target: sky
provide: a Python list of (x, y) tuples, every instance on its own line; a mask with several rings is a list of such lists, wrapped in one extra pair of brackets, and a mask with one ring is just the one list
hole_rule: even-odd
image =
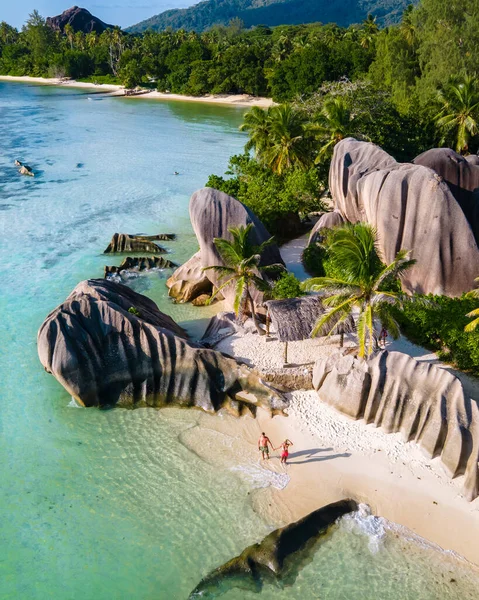
[(5, 21), (11, 25), (20, 28), (34, 9), (38, 10), (43, 17), (57, 15), (76, 4), (81, 7), (88, 9), (91, 13), (107, 23), (124, 27), (129, 26), (171, 8), (182, 8), (195, 4), (200, 0), (83, 0), (24, 0), (0, 0), (0, 22)]

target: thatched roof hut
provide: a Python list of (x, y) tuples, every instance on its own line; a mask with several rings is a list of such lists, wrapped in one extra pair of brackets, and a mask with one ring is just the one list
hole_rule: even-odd
[[(272, 300), (264, 303), (268, 310), (272, 323), (280, 341), (285, 342), (296, 341), (300, 341), (311, 337), (311, 333), (319, 317), (327, 311), (327, 308), (323, 305), (319, 296), (305, 296), (303, 297), (281, 300)], [(353, 330), (355, 324), (351, 316), (332, 333), (346, 333)], [(319, 335), (324, 336), (328, 334), (334, 327), (338, 320), (334, 318), (332, 323), (325, 326)]]

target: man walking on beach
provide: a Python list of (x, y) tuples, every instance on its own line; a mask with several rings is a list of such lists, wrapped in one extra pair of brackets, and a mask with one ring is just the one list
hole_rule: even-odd
[(262, 454), (262, 459), (269, 459), (269, 446), (268, 448), (269, 444), (273, 450), (273, 445), (270, 440), (266, 435), (264, 432), (262, 432), (258, 442), (258, 448), (259, 450)]

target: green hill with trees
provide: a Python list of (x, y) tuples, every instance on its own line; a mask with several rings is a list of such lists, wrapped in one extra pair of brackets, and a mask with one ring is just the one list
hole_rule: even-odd
[(217, 25), (226, 25), (233, 19), (240, 19), (246, 28), (259, 25), (275, 26), (289, 24), (298, 24), (318, 22), (325, 23), (334, 23), (344, 27), (362, 21), (370, 13), (376, 17), (378, 24), (382, 26), (398, 22), (408, 4), (415, 4), (418, 0), (351, 0), (347, 3), (343, 0), (207, 0), (185, 9), (170, 9), (130, 27), (127, 31), (137, 33), (152, 29), (156, 31), (163, 31), (169, 28), (201, 32)]

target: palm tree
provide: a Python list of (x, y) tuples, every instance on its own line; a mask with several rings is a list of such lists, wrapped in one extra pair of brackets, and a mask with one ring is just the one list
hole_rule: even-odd
[(376, 22), (376, 17), (374, 17), (370, 14), (368, 14), (367, 19), (363, 21), (362, 26), (360, 33), (360, 46), (366, 49), (370, 47), (374, 42), (375, 37), (379, 30), (378, 26)]
[(442, 107), (435, 119), (436, 124), (443, 133), (442, 145), (446, 142), (446, 138), (451, 136), (455, 142), (456, 151), (462, 154), (467, 154), (470, 138), (478, 134), (479, 112), (479, 83), (476, 78), (468, 75), (463, 75), (451, 80), (444, 90), (439, 90), (437, 95)]
[(258, 326), (256, 314), (255, 305), (251, 292), (252, 288), (265, 292), (270, 290), (270, 285), (261, 277), (260, 272), (285, 270), (282, 264), (277, 264), (266, 266), (260, 266), (261, 256), (265, 249), (274, 242), (274, 238), (270, 238), (258, 246), (251, 243), (250, 233), (254, 225), (251, 223), (246, 226), (232, 227), (228, 229), (232, 237), (232, 241), (222, 238), (214, 238), (214, 244), (224, 264), (223, 266), (215, 265), (206, 267), (202, 270), (214, 270), (223, 282), (214, 292), (207, 303), (211, 303), (218, 293), (230, 285), (235, 286), (234, 310), (237, 315), (246, 311), (249, 305), (253, 319), (257, 328), (260, 333), (266, 333)]
[(310, 134), (305, 115), (287, 105), (280, 105), (264, 110), (255, 106), (245, 115), (243, 124), (240, 126), (240, 130), (249, 132), (249, 140), (245, 147), (246, 152), (254, 149), (256, 157), (259, 161), (267, 165), (276, 173), (281, 175), (284, 171), (292, 167), (307, 168), (310, 154), (309, 150)]
[(295, 110), (289, 105), (281, 105), (273, 107), (269, 111), (269, 142), (264, 152), (264, 158), (267, 165), (276, 173), (280, 175), (286, 170), (292, 167), (307, 168), (309, 160), (309, 145), (308, 130), (306, 126), (306, 118), (299, 112)]
[(416, 41), (416, 28), (413, 19), (414, 6), (411, 4), (409, 4), (404, 11), (401, 22), (399, 26), (400, 31), (409, 46), (413, 46)]
[(245, 114), (243, 123), (239, 127), (240, 131), (247, 131), (249, 134), (249, 139), (244, 150), (248, 152), (254, 150), (256, 158), (261, 161), (262, 159), (262, 155), (267, 147), (269, 142), (270, 126), (269, 111), (255, 106)]
[(318, 335), (325, 326), (334, 324), (329, 334), (340, 331), (341, 326), (355, 311), (359, 311), (356, 325), (360, 358), (372, 354), (375, 338), (374, 321), (378, 319), (382, 326), (386, 327), (394, 338), (399, 337), (399, 327), (390, 310), (392, 306), (400, 306), (405, 299), (403, 294), (389, 290), (390, 283), (396, 280), (416, 262), (410, 259), (408, 250), (400, 250), (391, 264), (383, 265), (377, 249), (375, 229), (368, 224), (356, 223), (342, 226), (332, 230), (327, 239), (328, 257), (337, 276), (313, 278), (303, 282), (304, 289), (323, 292), (325, 305), (330, 309), (319, 318), (312, 332), (312, 337)]
[[(474, 320), (467, 324), (464, 329), (465, 332), (470, 332), (475, 331), (479, 324), (479, 308), (477, 308), (466, 314), (466, 317), (472, 318), (475, 317)], [(467, 297), (472, 298), (479, 298), (479, 289), (474, 289), (467, 294)], [(479, 278), (476, 278), (475, 281), (479, 285)]]
[(340, 97), (332, 97), (325, 101), (315, 123), (310, 126), (311, 130), (322, 143), (322, 145), (315, 160), (316, 165), (321, 162), (325, 156), (329, 156), (337, 143), (346, 137), (354, 134), (355, 127), (358, 119), (353, 115), (344, 98)]

